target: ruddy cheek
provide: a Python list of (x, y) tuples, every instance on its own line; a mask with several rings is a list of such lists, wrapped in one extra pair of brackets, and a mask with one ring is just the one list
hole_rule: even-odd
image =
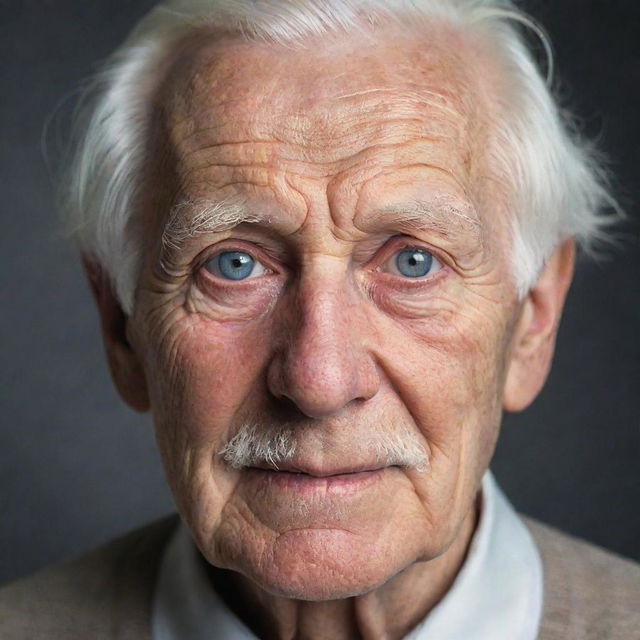
[[(226, 429), (250, 393), (259, 371), (268, 355), (270, 340), (265, 339), (270, 335), (272, 328), (269, 315), (253, 322), (231, 322), (241, 316), (233, 307), (218, 308), (206, 300), (198, 303), (204, 307), (205, 312), (185, 314), (180, 323), (172, 325), (171, 330), (157, 350), (155, 370), (163, 372), (161, 385), (155, 389), (156, 402), (165, 409), (165, 414), (172, 416), (171, 421), (179, 421), (179, 429), (185, 430), (197, 438), (213, 438), (220, 429)], [(217, 319), (216, 315), (224, 316), (223, 320)]]

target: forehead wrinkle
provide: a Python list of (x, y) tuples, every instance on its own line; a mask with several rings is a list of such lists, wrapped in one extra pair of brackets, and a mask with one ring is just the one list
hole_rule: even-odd
[[(292, 103), (285, 100), (276, 92), (277, 101), (268, 101), (268, 119), (264, 118), (265, 96), (256, 102), (255, 87), (249, 87), (225, 54), (197, 70), (191, 79), (190, 106), (182, 98), (180, 108), (173, 110), (173, 129), (170, 134), (179, 164), (182, 181), (207, 166), (227, 173), (249, 165), (269, 171), (274, 161), (286, 161), (289, 166), (280, 169), (296, 172), (295, 166), (302, 164), (319, 178), (354, 162), (375, 150), (404, 143), (408, 136), (439, 143), (453, 142), (459, 153), (455, 165), (466, 173), (471, 168), (469, 160), (481, 150), (471, 149), (474, 105), (468, 81), (460, 70), (443, 78), (437, 71), (440, 65), (426, 64), (422, 74), (425, 82), (396, 83), (392, 86), (365, 87), (360, 91), (324, 95), (320, 107), (307, 92)], [(263, 68), (262, 79), (272, 84), (276, 81), (272, 69)], [(328, 107), (333, 103), (347, 105), (338, 116)], [(374, 145), (362, 148), (362, 138), (376, 141)], [(339, 73), (337, 77), (353, 75), (353, 71)], [(381, 77), (386, 81), (388, 70), (382, 69)], [(239, 83), (239, 96), (231, 88)], [(232, 114), (228, 113), (231, 102), (236, 106)], [(230, 132), (233, 124), (232, 139), (223, 140)], [(193, 108), (200, 102), (204, 110)], [(439, 83), (433, 91), (434, 80)], [(270, 84), (270, 96), (274, 89)], [(181, 117), (174, 111), (182, 111)]]
[[(404, 166), (411, 160), (411, 150), (430, 145), (424, 157), (429, 157), (431, 162), (410, 162), (416, 165), (422, 164), (449, 171), (459, 170), (465, 176), (468, 163), (464, 160), (472, 153), (467, 144), (459, 144), (457, 157), (451, 157), (444, 146), (453, 138), (445, 131), (435, 131), (431, 134), (416, 131), (411, 135), (406, 133), (411, 123), (407, 123), (404, 128), (382, 130), (378, 125), (371, 136), (376, 142), (362, 145), (358, 134), (359, 128), (354, 126), (352, 131), (330, 138), (334, 144), (330, 146), (321, 138), (314, 138), (313, 143), (302, 145), (283, 140), (222, 142), (200, 140), (200, 144), (189, 149), (177, 148), (174, 154), (177, 163), (176, 170), (184, 187), (200, 180), (218, 187), (229, 182), (229, 176), (257, 179), (257, 173), (263, 172), (264, 176), (281, 174), (304, 175), (320, 180), (360, 167), (365, 170), (373, 160), (385, 167), (397, 160)], [(361, 128), (368, 128), (372, 125), (364, 123)], [(263, 184), (265, 177), (258, 181)]]
[[(265, 103), (263, 98), (256, 103), (256, 93), (243, 89), (242, 96), (227, 97), (210, 90), (192, 95), (192, 105), (183, 116), (174, 120), (172, 130), (175, 145), (188, 148), (204, 144), (233, 125), (240, 139), (254, 139), (257, 143), (268, 140), (308, 147), (307, 152), (322, 152), (323, 158), (319, 161), (327, 161), (331, 150), (335, 155), (345, 147), (357, 146), (360, 135), (374, 127), (376, 133), (393, 136), (393, 129), (409, 123), (417, 136), (446, 132), (447, 136), (461, 142), (468, 133), (471, 112), (467, 88), (458, 83), (452, 87), (450, 79), (437, 91), (413, 82), (407, 87), (398, 86), (366, 88), (362, 90), (323, 96), (320, 102), (306, 93), (292, 103), (279, 96), (278, 100)], [(328, 109), (332, 104), (340, 110), (337, 114)], [(203, 109), (193, 110), (194, 102), (202, 105)], [(229, 103), (234, 102), (233, 113), (229, 113)], [(438, 111), (438, 118), (429, 112), (434, 109)]]
[(382, 87), (336, 95), (329, 100), (339, 102), (352, 101), (366, 96), (366, 101), (360, 105), (357, 110), (361, 113), (377, 113), (381, 111), (385, 112), (389, 110), (388, 94), (393, 96), (394, 115), (399, 111), (408, 115), (413, 113), (417, 120), (421, 116), (426, 119), (425, 115), (420, 108), (428, 107), (437, 109), (466, 124), (469, 115), (463, 101), (457, 95), (460, 105), (455, 105), (447, 91), (438, 91), (429, 89), (425, 87), (418, 87), (414, 90), (391, 87)]
[[(358, 141), (363, 132), (368, 131), (395, 139), (400, 142), (407, 138), (407, 129), (418, 138), (440, 137), (449, 139), (462, 137), (467, 124), (459, 121), (429, 119), (412, 105), (398, 101), (391, 112), (389, 103), (377, 103), (372, 110), (360, 109), (340, 114), (340, 118), (333, 118), (335, 114), (324, 113), (322, 118), (312, 119), (308, 113), (292, 111), (277, 115), (271, 114), (265, 123), (254, 117), (246, 118), (237, 116), (233, 122), (236, 133), (229, 138), (228, 123), (224, 122), (190, 130), (183, 135), (178, 130), (174, 131), (170, 141), (176, 149), (186, 154), (193, 152), (204, 152), (218, 148), (246, 147), (259, 156), (270, 145), (274, 147), (307, 147), (311, 150), (321, 149), (329, 153), (341, 149), (350, 138)], [(398, 129), (403, 129), (400, 138), (394, 131)]]
[[(338, 153), (357, 148), (361, 143), (362, 138), (374, 140), (378, 143), (391, 142), (403, 143), (411, 134), (417, 139), (438, 138), (443, 141), (454, 140), (459, 144), (463, 144), (469, 133), (469, 114), (465, 108), (438, 91), (407, 89), (395, 86), (386, 88), (374, 88), (331, 96), (323, 103), (305, 111), (303, 121), (295, 119), (299, 114), (284, 114), (272, 121), (272, 131), (284, 141), (296, 132), (295, 142), (301, 141), (309, 150)], [(293, 132), (291, 124), (304, 124)]]

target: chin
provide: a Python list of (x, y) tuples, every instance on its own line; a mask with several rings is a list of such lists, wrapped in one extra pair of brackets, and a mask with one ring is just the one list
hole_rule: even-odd
[(265, 591), (273, 595), (293, 600), (316, 602), (341, 600), (364, 595), (380, 586), (379, 584), (356, 587), (355, 585), (342, 585), (318, 584), (314, 581), (310, 581), (309, 584), (285, 585), (258, 585)]
[(274, 595), (291, 599), (314, 601), (324, 601), (341, 599), (362, 595), (382, 585), (409, 564), (405, 559), (394, 559), (389, 549), (371, 548), (360, 539), (347, 531), (330, 529), (309, 529), (288, 532), (280, 536), (269, 561), (256, 566), (242, 566), (235, 568), (261, 588)]
[(253, 581), (263, 590), (273, 595), (289, 599), (308, 601), (329, 601), (345, 599), (363, 595), (377, 588), (393, 576), (389, 576), (382, 580), (374, 580), (372, 576), (366, 575), (349, 575), (337, 573), (334, 567), (314, 567), (313, 571), (301, 571), (289, 576), (278, 575), (260, 576), (253, 576)]

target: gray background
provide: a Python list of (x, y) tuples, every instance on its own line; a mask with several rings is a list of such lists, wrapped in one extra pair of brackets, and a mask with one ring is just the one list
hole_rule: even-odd
[[(154, 3), (150, 0), (18, 0), (0, 4), (0, 87), (0, 163), (2, 215), (0, 289), (0, 342), (3, 354), (0, 381), (0, 582), (93, 546), (140, 523), (173, 510), (154, 446), (148, 417), (134, 414), (122, 405), (111, 386), (102, 355), (95, 312), (74, 252), (58, 231), (50, 181), (40, 151), (42, 127), (48, 117), (124, 36), (131, 24)], [(583, 127), (609, 155), (630, 220), (623, 249), (601, 264), (582, 263), (570, 295), (551, 379), (538, 401), (524, 414), (507, 417), (493, 467), (508, 495), (521, 510), (626, 555), (640, 559), (640, 261), (638, 196), (640, 51), (640, 2), (635, 0), (527, 2), (528, 9), (546, 24), (555, 42), (564, 98), (584, 117)]]

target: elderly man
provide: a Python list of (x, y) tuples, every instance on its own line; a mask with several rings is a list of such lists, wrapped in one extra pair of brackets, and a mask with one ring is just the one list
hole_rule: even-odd
[(521, 411), (535, 398), (545, 380), (574, 259), (574, 239), (586, 244), (601, 231), (607, 195), (587, 150), (569, 136), (514, 23), (528, 21), (503, 0), (348, 1), (344, 0), (173, 0), (149, 13), (100, 76), (68, 183), (67, 201), (101, 317), (107, 356), (115, 384), (129, 406), (153, 414), (161, 456), (182, 518), (154, 524), (82, 558), (9, 586), (0, 597), (2, 638), (128, 638), (162, 640), (213, 638), (374, 638), (534, 640), (639, 638), (640, 573), (635, 565), (516, 515), (487, 470), (504, 410)]

